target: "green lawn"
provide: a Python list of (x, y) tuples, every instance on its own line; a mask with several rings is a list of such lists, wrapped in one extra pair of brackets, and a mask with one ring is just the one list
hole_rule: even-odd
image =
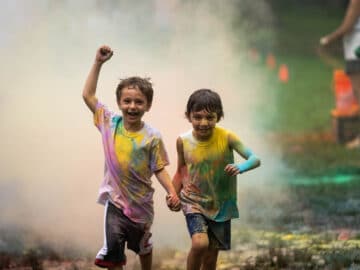
[(289, 69), (290, 79), (288, 83), (279, 83), (276, 74), (277, 70), (268, 71), (266, 90), (274, 93), (273, 106), (271, 110), (272, 114), (271, 121), (262, 123), (266, 130), (278, 135), (278, 142), (282, 145), (284, 162), (300, 174), (319, 176), (329, 174), (348, 173), (359, 174), (360, 162), (360, 150), (349, 150), (335, 142), (332, 129), (332, 118), (329, 112), (335, 107), (335, 100), (332, 85), (332, 78), (334, 69), (343, 67), (343, 62), (341, 41), (337, 42), (329, 48), (319, 51), (318, 42), (321, 36), (331, 31), (341, 22), (344, 10), (337, 8), (312, 4), (290, 4), (297, 1), (287, 1), (277, 0), (272, 3), (275, 15), (272, 29), (274, 40), (267, 43), (273, 44), (272, 48), (261, 49), (261, 44), (266, 40), (257, 40), (262, 56), (260, 65), (264, 65), (266, 53), (270, 51), (275, 55), (278, 63), (285, 63)]

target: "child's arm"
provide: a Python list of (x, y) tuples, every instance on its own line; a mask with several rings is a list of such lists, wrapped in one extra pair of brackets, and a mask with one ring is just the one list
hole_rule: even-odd
[(240, 163), (234, 164), (228, 164), (224, 169), (227, 174), (233, 176), (253, 169), (260, 166), (260, 160), (250, 149), (243, 145), (243, 144), (237, 137), (232, 134), (229, 134), (228, 138), (230, 147), (243, 157), (246, 161)]
[(155, 172), (155, 175), (158, 180), (167, 192), (166, 200), (168, 205), (171, 210), (175, 210), (176, 211), (180, 210), (180, 201), (173, 185), (171, 181), (171, 179), (166, 169), (164, 168), (160, 170)]
[(96, 109), (96, 107), (97, 99), (95, 95), (96, 93), (96, 89), (100, 71), (102, 64), (111, 58), (113, 54), (113, 52), (110, 47), (106, 46), (102, 46), (97, 50), (95, 60), (87, 77), (83, 91), (82, 95), (85, 102), (89, 109), (94, 113)]
[(327, 45), (332, 42), (344, 36), (344, 35), (352, 30), (356, 21), (360, 15), (360, 0), (350, 0), (343, 20), (340, 26), (331, 33), (325, 36), (320, 39), (320, 44), (323, 45)]
[[(183, 155), (183, 149), (182, 142), (180, 138), (179, 139), (178, 137), (176, 146), (178, 159), (177, 170), (173, 178), (172, 185), (174, 187), (175, 193), (178, 199), (178, 194), (179, 194), (182, 188), (182, 179), (184, 175), (185, 169), (186, 169), (184, 160)], [(179, 199), (179, 204), (175, 207), (172, 206), (172, 197), (173, 196), (169, 195), (166, 197), (166, 201), (169, 208), (173, 211), (179, 211), (181, 207), (180, 201)]]
[(182, 179), (185, 177), (186, 173), (186, 167), (183, 150), (183, 146), (181, 138), (179, 137), (177, 140), (176, 144), (177, 154), (177, 169), (175, 174), (173, 177), (173, 185), (175, 189), (177, 194), (179, 194), (182, 188)]

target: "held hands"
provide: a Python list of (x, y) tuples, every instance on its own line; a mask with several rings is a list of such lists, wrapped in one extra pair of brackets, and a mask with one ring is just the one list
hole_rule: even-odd
[(172, 211), (179, 212), (181, 208), (181, 204), (179, 199), (177, 195), (175, 194), (169, 194), (167, 195), (166, 196), (166, 201), (168, 208)]
[(102, 63), (101, 64), (105, 62), (111, 58), (113, 54), (113, 52), (109, 46), (103, 45), (98, 49), (96, 53), (96, 57), (95, 59), (98, 63)]
[(226, 166), (224, 170), (229, 176), (237, 176), (235, 175), (240, 174), (240, 170), (239, 169), (236, 165), (237, 164), (230, 164), (226, 165)]

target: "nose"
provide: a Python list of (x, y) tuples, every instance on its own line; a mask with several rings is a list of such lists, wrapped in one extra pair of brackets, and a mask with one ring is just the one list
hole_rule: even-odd
[(208, 125), (208, 121), (204, 118), (202, 118), (200, 122), (200, 125), (204, 126)]
[(135, 108), (136, 106), (135, 102), (130, 102), (129, 107), (131, 108)]

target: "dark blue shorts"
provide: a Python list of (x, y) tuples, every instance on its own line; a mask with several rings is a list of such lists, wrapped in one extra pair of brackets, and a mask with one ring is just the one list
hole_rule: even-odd
[(207, 233), (209, 240), (209, 248), (221, 250), (229, 250), (231, 247), (231, 220), (223, 222), (217, 222), (209, 219), (199, 213), (194, 213), (192, 214), (186, 214), (186, 219), (188, 230), (191, 236), (196, 233)]
[(148, 228), (144, 224), (136, 223), (134, 222), (124, 215), (123, 211), (111, 203), (108, 200), (105, 206), (104, 229), (104, 246), (101, 248), (96, 257), (95, 264), (100, 267), (109, 268), (126, 264), (125, 248), (125, 244), (127, 244), (127, 248), (140, 255), (144, 255), (150, 253), (152, 250), (152, 244), (150, 240), (151, 234)]

